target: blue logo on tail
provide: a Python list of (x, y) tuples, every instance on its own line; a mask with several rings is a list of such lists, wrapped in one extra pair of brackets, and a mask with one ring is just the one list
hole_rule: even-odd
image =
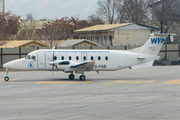
[(165, 42), (165, 38), (151, 38), (151, 43), (154, 44), (163, 44)]

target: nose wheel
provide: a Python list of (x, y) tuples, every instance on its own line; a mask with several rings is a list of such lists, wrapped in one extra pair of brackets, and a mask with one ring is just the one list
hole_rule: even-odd
[(5, 82), (6, 81), (9, 81), (8, 73), (8, 69), (6, 69), (6, 77), (4, 77)]
[(9, 81), (9, 77), (7, 76), (5, 77), (4, 78), (5, 81)]

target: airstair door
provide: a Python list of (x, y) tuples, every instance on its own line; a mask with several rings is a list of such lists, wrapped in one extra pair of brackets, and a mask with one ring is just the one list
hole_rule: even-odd
[(83, 61), (87, 61), (87, 53), (83, 52), (82, 54), (81, 52), (81, 60)]
[(45, 67), (45, 62), (46, 64), (45, 59), (45, 52), (43, 51), (39, 51), (38, 53), (38, 57), (37, 61), (38, 65), (37, 65), (39, 69), (44, 69)]

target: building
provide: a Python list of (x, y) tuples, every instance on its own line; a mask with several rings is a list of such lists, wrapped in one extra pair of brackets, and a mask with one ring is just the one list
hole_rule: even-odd
[(115, 24), (97, 25), (93, 26), (77, 30), (73, 31), (79, 34), (79, 39), (86, 39), (97, 43), (106, 46), (112, 46), (129, 45), (142, 45), (146, 42), (149, 37), (149, 33), (150, 34), (153, 32), (158, 32), (159, 29), (154, 27), (147, 26), (139, 24), (131, 23), (123, 23), (119, 24)]
[(89, 40), (83, 39), (76, 39), (74, 40), (64, 40), (56, 45), (58, 47), (81, 47), (84, 46), (82, 47), (93, 46), (101, 46), (101, 45), (96, 43)]
[(5, 12), (5, 0), (0, 0), (0, 13), (3, 12)]
[(47, 45), (43, 44), (43, 43), (32, 40), (14, 40), (10, 41), (4, 42), (5, 43), (1, 45), (0, 48), (10, 48), (25, 47), (50, 47)]

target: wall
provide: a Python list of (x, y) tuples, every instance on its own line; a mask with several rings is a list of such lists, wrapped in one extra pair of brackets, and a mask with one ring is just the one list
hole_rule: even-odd
[(145, 30), (131, 31), (120, 31), (116, 30), (115, 32), (114, 43), (113, 41), (114, 45), (118, 46), (119, 45), (133, 45), (131, 46), (136, 45), (143, 45), (149, 38), (150, 31), (149, 30)]
[[(30, 47), (32, 48), (0, 48), (0, 60), (1, 66), (2, 68), (3, 64), (12, 60), (22, 58), (24, 57), (29, 53), (35, 50), (40, 49), (53, 49), (51, 48), (46, 48), (48, 47), (44, 48), (34, 47), (35, 48)], [(176, 59), (180, 57), (180, 45), (175, 44), (172, 44), (168, 45), (163, 45), (163, 46), (159, 54), (160, 58), (160, 59), (165, 58), (168, 60), (178, 60)], [(101, 49), (108, 50), (106, 49), (113, 50), (127, 50), (132, 49), (137, 47), (139, 46), (102, 46), (104, 47), (96, 46), (91, 46), (85, 47), (81, 46), (83, 47), (74, 47), (74, 49), (97, 49), (95, 50)], [(57, 48), (60, 49), (73, 49), (73, 47), (59, 47), (61, 48)]]

